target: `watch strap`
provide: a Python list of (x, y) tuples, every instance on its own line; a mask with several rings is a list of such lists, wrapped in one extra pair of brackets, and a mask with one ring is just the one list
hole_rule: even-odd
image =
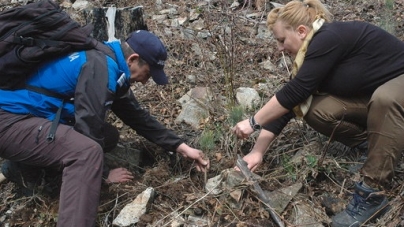
[(250, 126), (251, 126), (254, 131), (261, 130), (262, 128), (262, 126), (256, 123), (255, 118), (254, 120), (254, 116), (251, 116), (249, 119)]

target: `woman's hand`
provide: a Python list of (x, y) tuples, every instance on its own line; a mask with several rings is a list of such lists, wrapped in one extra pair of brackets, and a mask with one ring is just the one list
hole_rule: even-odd
[(258, 166), (262, 163), (263, 159), (263, 153), (259, 152), (257, 152), (251, 151), (250, 153), (243, 157), (243, 160), (247, 162), (248, 166), (249, 169), (254, 172)]
[[(243, 157), (243, 161), (247, 162), (247, 166), (251, 171), (255, 171), (260, 164), (261, 164), (263, 160), (263, 156), (265, 155), (267, 149), (276, 137), (277, 136), (273, 133), (267, 130), (263, 129), (260, 133), (254, 146), (250, 153)], [(234, 168), (238, 170), (237, 166)]]
[(249, 122), (249, 119), (247, 119), (235, 124), (237, 125), (233, 127), (232, 131), (236, 134), (238, 138), (248, 138), (249, 135), (254, 132), (254, 131)]

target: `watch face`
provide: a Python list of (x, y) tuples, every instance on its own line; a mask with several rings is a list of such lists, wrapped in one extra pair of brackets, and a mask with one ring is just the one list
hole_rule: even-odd
[(253, 117), (251, 117), (250, 119), (249, 117), (249, 121), (250, 125), (254, 131), (262, 129), (262, 126), (256, 123)]
[(257, 124), (255, 126), (254, 124), (254, 129), (257, 130), (261, 129), (261, 126)]

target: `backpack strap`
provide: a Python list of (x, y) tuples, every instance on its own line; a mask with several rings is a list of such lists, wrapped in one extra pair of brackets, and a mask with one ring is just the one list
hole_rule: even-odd
[(29, 84), (25, 85), (25, 89), (48, 96), (64, 100), (70, 102), (74, 100), (74, 98), (72, 97), (67, 97), (56, 92), (51, 91), (46, 89), (37, 87), (36, 86), (28, 85)]
[(71, 102), (75, 99), (73, 97), (69, 98), (58, 93), (45, 89), (30, 85), (26, 85), (26, 89), (37, 93), (44, 94), (44, 95), (56, 98), (61, 99), (63, 100), (61, 104), (56, 113), (55, 117), (52, 121), (51, 129), (50, 130), (47, 137), (46, 138), (49, 143), (54, 141), (57, 128), (58, 125), (61, 117), (61, 113), (64, 105), (67, 102)]
[(55, 136), (57, 128), (58, 125), (61, 117), (61, 113), (65, 102), (64, 99), (62, 103), (59, 107), (54, 119), (53, 119), (50, 131), (49, 132), (47, 137), (46, 138), (49, 143), (54, 141), (55, 140)]
[(113, 59), (115, 61), (117, 61), (117, 59), (114, 51), (109, 47), (103, 43), (99, 41), (98, 40), (95, 46), (95, 49), (100, 51), (102, 52)]

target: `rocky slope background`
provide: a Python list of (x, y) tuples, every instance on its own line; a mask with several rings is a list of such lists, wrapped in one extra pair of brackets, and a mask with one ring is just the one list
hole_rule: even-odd
[[(211, 169), (206, 175), (196, 172), (191, 163), (179, 156), (154, 145), (137, 135), (111, 113), (108, 120), (121, 130), (121, 143), (117, 151), (105, 155), (110, 166), (123, 166), (136, 173), (136, 179), (131, 183), (112, 185), (103, 185), (97, 226), (111, 226), (125, 206), (148, 188), (153, 188), (154, 196), (147, 205), (147, 211), (129, 226), (277, 226), (251, 186), (251, 181), (242, 181), (243, 177), (232, 171), (238, 157), (248, 153), (254, 143), (255, 135), (244, 141), (236, 140), (229, 130), (235, 123), (257, 111), (267, 100), (289, 80), (290, 58), (277, 52), (275, 41), (265, 26), (266, 14), (278, 4), (289, 2), (282, 0), (272, 2), (263, 0), (228, 1), (224, 0), (199, 1), (169, 0), (58, 1), (68, 12), (77, 13), (87, 7), (113, 7), (121, 8), (142, 6), (143, 18), (148, 30), (159, 36), (166, 45), (170, 57), (165, 67), (171, 83), (166, 86), (158, 86), (151, 81), (145, 85), (137, 84), (132, 87), (138, 100), (167, 127), (175, 131), (189, 144), (204, 151), (211, 161)], [(329, 226), (331, 216), (342, 209), (350, 198), (349, 193), (359, 176), (353, 167), (363, 161), (359, 152), (345, 147), (314, 132), (303, 122), (293, 120), (268, 149), (264, 162), (256, 171), (258, 184), (272, 199), (272, 205), (286, 226)], [(50, 192), (41, 188), (28, 197), (12, 183), (6, 182), (0, 184), (0, 226), (55, 226), (57, 219), (58, 195), (56, 187)], [(354, 1), (350, 0), (323, 0), (337, 20), (362, 20), (381, 26), (404, 41), (404, 0), (378, 0)], [(403, 169), (400, 164), (388, 195), (392, 209), (378, 221), (367, 223), (368, 226), (402, 226)], [(1, 9), (5, 9), (25, 2), (12, 3), (8, 0), (0, 0)]]

